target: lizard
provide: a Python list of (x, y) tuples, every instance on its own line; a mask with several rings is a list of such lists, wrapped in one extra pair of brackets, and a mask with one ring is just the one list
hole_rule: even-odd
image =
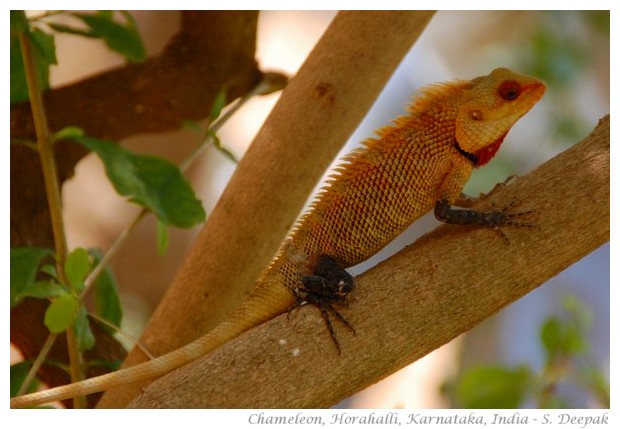
[[(324, 319), (332, 303), (341, 302), (354, 286), (346, 274), (338, 275), (339, 268), (343, 271), (367, 259), (385, 246), (418, 218), (432, 210), (438, 219), (447, 223), (479, 225), (494, 228), (519, 224), (515, 219), (520, 213), (512, 213), (510, 207), (483, 212), (464, 207), (462, 190), (473, 170), (486, 164), (494, 157), (512, 126), (538, 102), (547, 88), (541, 80), (514, 72), (506, 68), (497, 68), (487, 75), (468, 80), (458, 80), (430, 85), (420, 90), (407, 107), (405, 114), (394, 119), (393, 123), (376, 131), (377, 137), (366, 139), (361, 146), (342, 158), (308, 208), (295, 224), (270, 265), (263, 270), (249, 296), (226, 320), (197, 340), (169, 353), (138, 365), (75, 383), (10, 399), (12, 408), (31, 406), (106, 390), (116, 386), (163, 375), (209, 353), (221, 345), (246, 331), (290, 310), (304, 301), (320, 306)], [(326, 288), (331, 291), (325, 300), (318, 296)], [(338, 347), (330, 324), (327, 325)]]

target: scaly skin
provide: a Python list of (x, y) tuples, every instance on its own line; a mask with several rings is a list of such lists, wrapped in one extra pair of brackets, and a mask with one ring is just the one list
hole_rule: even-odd
[[(204, 355), (247, 330), (289, 310), (296, 303), (291, 291), (299, 285), (300, 276), (313, 273), (317, 259), (322, 255), (328, 255), (346, 269), (367, 259), (386, 245), (419, 217), (431, 210), (440, 202), (455, 204), (473, 169), (485, 164), (494, 156), (505, 136), (516, 121), (534, 106), (544, 93), (545, 85), (540, 80), (500, 68), (488, 75), (468, 81), (459, 81), (429, 86), (408, 106), (408, 115), (397, 118), (392, 125), (377, 131), (379, 138), (366, 140), (363, 147), (345, 157), (307, 212), (298, 222), (272, 263), (261, 275), (252, 294), (226, 321), (193, 343), (148, 362), (81, 382), (11, 399), (12, 408), (31, 406), (105, 390), (115, 386), (163, 375)], [(494, 218), (496, 223), (508, 224), (500, 211)]]

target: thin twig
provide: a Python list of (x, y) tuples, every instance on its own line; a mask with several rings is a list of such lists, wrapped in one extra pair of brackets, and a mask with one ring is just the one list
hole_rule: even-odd
[(139, 339), (130, 334), (122, 329), (118, 326), (94, 314), (89, 314), (89, 317), (113, 329), (118, 333), (122, 335), (127, 338), (146, 355), (150, 359), (154, 359), (155, 357), (147, 348), (147, 347), (140, 342)]
[[(36, 77), (36, 67), (34, 63), (30, 42), (26, 32), (20, 32), (19, 38), (22, 51), (29, 96), (31, 103), (31, 109), (37, 137), (37, 144), (41, 162), (53, 231), (56, 253), (57, 263), (63, 266), (67, 253), (66, 239), (62, 217), (60, 190), (58, 181), (55, 161), (50, 141), (50, 133), (42, 98)], [(64, 269), (59, 267), (59, 273), (64, 277)]]
[(180, 165), (181, 171), (186, 171), (189, 166), (195, 161), (205, 148), (213, 143), (215, 135), (228, 120), (248, 101), (253, 97), (259, 95), (263, 95), (274, 91), (274, 84), (267, 79), (263, 79), (248, 93), (238, 100), (224, 112), (220, 118), (208, 126), (203, 136), (204, 140)]
[(145, 216), (149, 212), (145, 209), (142, 209), (127, 228), (122, 232), (97, 264), (89, 274), (85, 280), (85, 286), (80, 296), (81, 299), (93, 284), (97, 278), (103, 271), (117, 252), (139, 223)]
[(17, 396), (23, 395), (28, 390), (32, 383), (39, 369), (44, 362), (56, 339), (57, 334), (50, 334), (43, 345), (18, 391)]
[[(82, 355), (77, 346), (77, 339), (73, 327), (75, 325), (71, 325), (66, 331), (70, 365), (69, 371), (72, 382), (82, 381), (84, 379)], [(83, 396), (78, 396), (73, 398), (73, 407), (76, 409), (81, 409), (86, 408), (86, 398)]]

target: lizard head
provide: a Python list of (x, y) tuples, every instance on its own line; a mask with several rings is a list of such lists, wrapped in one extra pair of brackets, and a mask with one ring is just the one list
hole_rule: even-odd
[(457, 107), (457, 113), (455, 137), (460, 150), (472, 155), (477, 167), (485, 164), (494, 156), (506, 135), (515, 122), (531, 109), (543, 95), (546, 88), (544, 83), (537, 78), (521, 75), (505, 68), (497, 68), (488, 75), (476, 78), (470, 81), (461, 94)]

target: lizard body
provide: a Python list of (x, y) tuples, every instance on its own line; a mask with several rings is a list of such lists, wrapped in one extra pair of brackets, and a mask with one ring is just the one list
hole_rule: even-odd
[(345, 269), (366, 260), (386, 245), (418, 218), (434, 208), (437, 215), (443, 221), (494, 226), (510, 224), (509, 215), (500, 211), (485, 213), (450, 208), (459, 198), (472, 170), (487, 163), (495, 154), (512, 125), (536, 104), (545, 92), (543, 81), (500, 68), (487, 75), (468, 81), (458, 81), (428, 86), (408, 107), (408, 114), (396, 119), (393, 125), (377, 130), (378, 138), (367, 139), (362, 147), (351, 152), (335, 170), (308, 210), (300, 219), (270, 265), (264, 270), (250, 296), (227, 320), (199, 339), (181, 348), (148, 362), (80, 382), (10, 399), (12, 407), (22, 407), (45, 403), (105, 390), (115, 386), (162, 375), (203, 356), (238, 335), (287, 311), (297, 303), (292, 291), (296, 290), (302, 277), (314, 274), (317, 262), (322, 256), (327, 256)]

